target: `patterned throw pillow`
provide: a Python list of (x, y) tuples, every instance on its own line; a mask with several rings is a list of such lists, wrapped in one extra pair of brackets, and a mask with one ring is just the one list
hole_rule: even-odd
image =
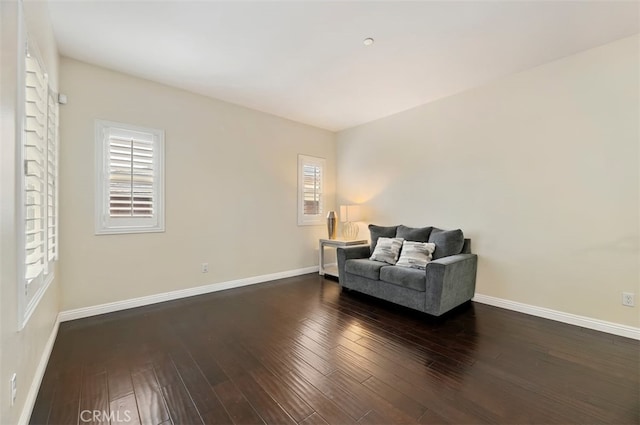
[(396, 265), (402, 267), (414, 268), (424, 270), (428, 262), (430, 262), (435, 249), (435, 243), (425, 243), (409, 241), (404, 241), (399, 259)]
[(388, 263), (392, 265), (396, 264), (401, 249), (404, 241), (402, 238), (395, 238), (379, 237), (373, 253), (369, 259), (372, 260)]

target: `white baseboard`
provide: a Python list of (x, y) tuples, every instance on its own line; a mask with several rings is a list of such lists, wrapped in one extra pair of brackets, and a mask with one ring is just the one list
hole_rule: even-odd
[(597, 319), (581, 316), (559, 311), (494, 297), (481, 294), (475, 294), (473, 301), (544, 318), (586, 328), (604, 332), (637, 340), (640, 340), (640, 328), (618, 324)]
[(73, 320), (132, 308), (188, 297), (261, 283), (320, 271), (318, 266), (304, 268), (269, 274), (201, 286), (146, 296), (87, 307), (64, 311), (60, 312), (59, 317), (61, 322)]
[(59, 314), (45, 346), (27, 394), (18, 423), (20, 425), (28, 425), (40, 387), (57, 335), (60, 323), (60, 317)]

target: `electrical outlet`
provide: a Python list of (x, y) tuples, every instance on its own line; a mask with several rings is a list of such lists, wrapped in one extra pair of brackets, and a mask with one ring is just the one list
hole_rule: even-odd
[(204, 273), (208, 273), (209, 266), (208, 263), (202, 263), (201, 266), (201, 272)]
[(16, 373), (13, 373), (12, 377), (11, 375), (10, 386), (11, 401), (11, 405), (12, 407), (15, 403), (17, 395), (17, 377)]
[(635, 305), (635, 294), (633, 293), (623, 292), (622, 295), (622, 304), (625, 306), (634, 307)]

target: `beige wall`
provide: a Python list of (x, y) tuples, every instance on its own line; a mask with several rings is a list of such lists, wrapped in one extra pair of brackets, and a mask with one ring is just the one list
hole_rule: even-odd
[[(333, 133), (73, 60), (65, 58), (61, 60), (61, 91), (68, 95), (69, 103), (61, 109), (61, 245), (62, 311), (237, 279), (317, 266), (317, 239), (327, 230), (322, 226), (297, 226), (297, 157), (299, 153), (327, 158), (328, 207), (332, 209), (335, 196), (335, 137)], [(166, 194), (166, 233), (94, 236), (94, 119), (110, 120), (165, 130)], [(200, 264), (209, 262), (209, 274), (200, 273)]]
[(339, 133), (337, 147), (339, 200), (363, 202), (370, 208), (369, 222), (382, 224), (435, 225), (446, 228), (461, 228), (473, 241), (474, 251), (480, 255), (477, 293), (631, 326), (639, 326), (638, 309), (621, 306), (621, 292), (628, 291), (640, 296), (639, 279), (639, 37), (628, 38), (501, 79), (489, 85), (469, 91)]
[[(16, 97), (17, 85), (16, 76), (18, 36), (17, 21), (17, 1), (1, 1), (0, 5), (1, 75), (0, 88), (1, 119), (0, 132), (0, 226), (1, 230), (0, 251), (0, 424), (16, 424), (24, 407), (26, 397), (47, 342), (52, 332), (59, 309), (58, 300), (58, 274), (23, 330), (18, 331), (18, 283), (23, 279), (17, 275), (17, 236), (16, 231), (18, 218), (16, 214), (16, 174), (15, 149), (19, 141), (16, 137)], [(50, 84), (57, 89), (58, 73), (57, 52), (45, 3), (26, 1), (24, 9), (29, 32), (38, 46), (48, 71)], [(16, 403), (12, 408), (9, 384), (12, 373), (17, 373), (18, 390)]]

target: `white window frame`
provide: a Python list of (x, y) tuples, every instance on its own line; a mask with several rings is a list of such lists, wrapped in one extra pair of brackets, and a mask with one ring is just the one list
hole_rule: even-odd
[[(325, 223), (326, 187), (325, 183), (326, 179), (326, 160), (323, 158), (299, 154), (298, 157), (298, 226), (315, 225), (321, 225)], [(320, 209), (319, 214), (306, 214), (304, 206), (304, 166), (312, 166), (320, 168)]]
[[(164, 130), (149, 128), (123, 123), (101, 120), (95, 120), (95, 235), (163, 232), (165, 231), (164, 196)], [(137, 138), (144, 138), (153, 142), (153, 160), (154, 166), (153, 193), (154, 211), (152, 217), (111, 217), (109, 210), (110, 205), (109, 198), (109, 142), (110, 134), (127, 135)]]
[[(18, 330), (23, 330), (54, 278), (54, 265), (58, 258), (58, 239), (57, 214), (58, 198), (57, 194), (58, 180), (58, 111), (57, 94), (49, 87), (47, 72), (35, 42), (29, 38), (25, 27), (23, 10), (21, 1), (18, 10), (18, 62), (17, 66), (18, 76), (18, 91), (16, 112), (17, 148), (18, 164), (16, 168), (18, 193), (17, 200), (17, 242), (18, 324)], [(27, 136), (27, 113), (31, 114), (26, 107), (27, 97), (27, 60), (36, 62), (41, 74), (43, 103), (40, 112), (42, 124), (41, 147), (44, 161), (41, 180), (41, 205), (40, 209), (42, 246), (42, 269), (36, 276), (27, 277), (27, 245), (28, 241), (27, 232), (28, 197), (27, 192), (29, 178), (27, 174), (29, 157), (28, 146), (34, 146)], [(53, 197), (51, 206), (49, 202), (49, 194)], [(50, 238), (50, 232), (55, 236), (54, 240)], [(53, 216), (50, 218), (50, 206)], [(50, 100), (55, 99), (55, 103)]]

